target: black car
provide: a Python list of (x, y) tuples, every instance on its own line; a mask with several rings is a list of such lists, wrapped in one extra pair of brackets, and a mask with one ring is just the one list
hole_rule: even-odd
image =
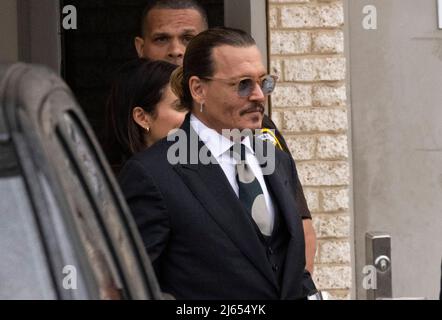
[(0, 66), (0, 299), (163, 299), (152, 268), (126, 204), (108, 164), (84, 115), (75, 101), (69, 88), (59, 77), (45, 68), (23, 64), (17, 64), (10, 66)]

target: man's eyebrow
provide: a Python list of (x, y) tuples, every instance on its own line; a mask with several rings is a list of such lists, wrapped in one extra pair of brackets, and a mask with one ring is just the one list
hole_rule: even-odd
[[(230, 79), (235, 80), (239, 80), (247, 78), (254, 78), (255, 76), (248, 74), (243, 74), (245, 75), (234, 76)], [(267, 75), (268, 73), (265, 71), (259, 74), (258, 78), (261, 78)]]
[[(165, 32), (155, 32), (151, 34), (152, 39), (153, 38), (158, 37), (171, 37), (173, 36), (169, 33)], [(181, 36), (185, 35), (189, 35), (190, 34), (195, 35), (197, 34), (197, 30), (193, 28), (188, 28), (190, 29), (186, 29), (181, 32)]]
[(182, 34), (197, 33), (196, 29), (194, 28), (187, 28), (189, 29), (184, 29), (182, 32)]
[(154, 38), (157, 37), (170, 37), (171, 35), (165, 32), (157, 32), (155, 33), (154, 33), (150, 36)]

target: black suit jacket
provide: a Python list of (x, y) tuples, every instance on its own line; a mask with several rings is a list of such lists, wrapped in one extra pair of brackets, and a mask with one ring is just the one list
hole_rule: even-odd
[[(272, 200), (279, 206), (283, 220), (287, 226), (290, 236), (284, 268), (282, 285), (279, 284), (266, 256), (265, 250), (250, 219), (243, 208), (220, 166), (216, 164), (204, 165), (200, 163), (170, 165), (167, 159), (168, 150), (173, 143), (163, 139), (152, 147), (129, 160), (120, 173), (119, 182), (139, 229), (146, 249), (151, 259), (163, 292), (171, 294), (178, 299), (295, 299), (306, 296), (303, 287), (305, 262), (304, 239), (301, 218), (298, 211), (294, 193), (297, 177), (295, 164), (291, 157), (282, 151), (276, 149), (276, 168), (274, 173), (266, 177), (266, 181), (276, 197)], [(182, 128), (189, 138), (191, 129), (189, 113), (184, 122)], [(205, 147), (203, 143), (198, 142), (199, 149)]]

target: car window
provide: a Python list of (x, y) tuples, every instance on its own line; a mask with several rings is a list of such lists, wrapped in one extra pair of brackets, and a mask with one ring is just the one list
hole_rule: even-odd
[(4, 290), (0, 290), (0, 300), (17, 299), (52, 299), (56, 298), (49, 266), (47, 262), (38, 227), (32, 213), (33, 211), (31, 204), (28, 198), (23, 177), (17, 176), (0, 178), (0, 194), (3, 198), (0, 202), (0, 252), (2, 252), (2, 256), (0, 260), (0, 285)]

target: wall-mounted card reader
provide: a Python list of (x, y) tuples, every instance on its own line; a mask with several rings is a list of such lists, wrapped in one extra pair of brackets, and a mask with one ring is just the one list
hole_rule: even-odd
[(366, 235), (366, 264), (374, 267), (376, 271), (376, 286), (367, 290), (367, 299), (372, 300), (390, 298), (392, 298), (392, 281), (391, 258), (391, 237), (389, 234), (381, 232), (368, 232)]

